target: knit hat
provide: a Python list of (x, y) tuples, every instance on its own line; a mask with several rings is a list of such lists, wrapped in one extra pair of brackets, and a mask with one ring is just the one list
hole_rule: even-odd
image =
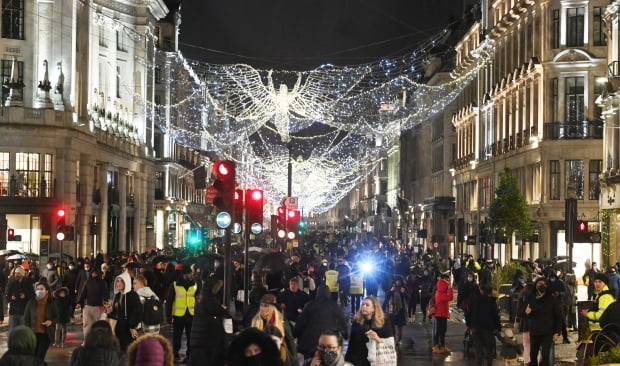
[(275, 296), (271, 294), (267, 294), (263, 295), (260, 301), (261, 304), (270, 304), (275, 306), (277, 304), (277, 300)]
[(14, 273), (17, 274), (24, 276), (26, 275), (26, 273), (25, 269), (21, 266), (17, 266), (15, 269)]
[(608, 285), (609, 280), (608, 279), (607, 275), (606, 275), (603, 273), (596, 273), (595, 277), (594, 275), (594, 280), (598, 280), (605, 283), (605, 285)]
[(20, 325), (15, 327), (9, 334), (8, 339), (8, 348), (12, 353), (17, 354), (33, 354), (35, 349), (36, 343), (36, 337), (33, 331), (30, 327), (24, 325)]
[(155, 366), (164, 365), (165, 359), (165, 354), (164, 349), (162, 345), (157, 339), (151, 338), (146, 338), (139, 342), (137, 346), (136, 351), (134, 365), (137, 366)]
[(182, 273), (180, 274), (185, 274), (192, 273), (192, 270), (190, 266), (187, 266), (183, 265), (180, 271)]

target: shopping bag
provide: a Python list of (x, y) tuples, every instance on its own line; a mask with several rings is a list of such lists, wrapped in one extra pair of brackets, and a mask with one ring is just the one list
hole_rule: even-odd
[(397, 354), (395, 346), (394, 337), (389, 337), (387, 338), (382, 338), (383, 342), (377, 342), (373, 339), (368, 339), (370, 340), (366, 343), (368, 350), (368, 360), (372, 366), (397, 366)]

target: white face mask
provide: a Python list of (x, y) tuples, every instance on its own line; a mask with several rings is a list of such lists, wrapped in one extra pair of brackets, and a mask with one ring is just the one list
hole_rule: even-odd
[(71, 270), (72, 270), (76, 267), (72, 266), (67, 267)]
[(42, 298), (46, 295), (46, 291), (44, 290), (39, 290), (39, 289), (35, 291), (35, 295), (37, 299), (41, 299)]
[(48, 269), (52, 269), (55, 267), (52, 265), (48, 265), (47, 267)]

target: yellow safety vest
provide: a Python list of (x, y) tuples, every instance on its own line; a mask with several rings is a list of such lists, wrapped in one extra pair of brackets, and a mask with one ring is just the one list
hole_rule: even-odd
[(339, 290), (338, 277), (338, 272), (335, 270), (329, 270), (325, 272), (325, 281), (326, 285), (329, 289), (330, 292), (338, 292)]
[(195, 294), (197, 289), (197, 285), (195, 284), (186, 290), (184, 286), (177, 286), (176, 281), (173, 283), (176, 295), (173, 304), (173, 316), (181, 317), (185, 315), (187, 309), (189, 311), (190, 315), (194, 316), (195, 300)]
[(363, 295), (364, 291), (363, 276), (359, 274), (351, 274), (350, 276), (350, 280), (351, 282), (349, 291), (351, 295)]

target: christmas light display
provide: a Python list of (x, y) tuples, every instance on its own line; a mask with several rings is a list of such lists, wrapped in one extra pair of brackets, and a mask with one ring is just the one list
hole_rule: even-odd
[(471, 54), (476, 63), (463, 70), (451, 72), (449, 80), (436, 85), (428, 85), (421, 82), (432, 50), (447, 37), (448, 32), (444, 31), (421, 45), (416, 51), (404, 57), (356, 66), (343, 67), (325, 65), (309, 71), (260, 70), (244, 64), (222, 65), (186, 60), (181, 53), (165, 55), (170, 71), (171, 78), (162, 82), (168, 85), (176, 103), (169, 105), (143, 105), (144, 111), (165, 132), (182, 144), (202, 150), (215, 151), (224, 159), (236, 161), (238, 179), (249, 186), (263, 189), (268, 200), (276, 205), (287, 194), (287, 169), (290, 158), (293, 166), (292, 195), (297, 196), (305, 212), (323, 212), (332, 207), (373, 170), (404, 131), (426, 121), (433, 115), (443, 110), (475, 76), (477, 72), (489, 59), (485, 49), (493, 45), (485, 43)]

